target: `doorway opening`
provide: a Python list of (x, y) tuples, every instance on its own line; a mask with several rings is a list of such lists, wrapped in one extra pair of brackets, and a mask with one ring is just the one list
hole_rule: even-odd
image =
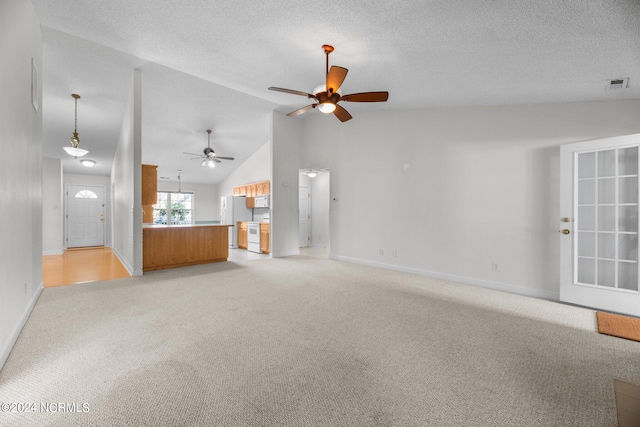
[(307, 251), (324, 252), (328, 255), (330, 247), (330, 173), (329, 169), (301, 169), (299, 176), (299, 247), (303, 248)]

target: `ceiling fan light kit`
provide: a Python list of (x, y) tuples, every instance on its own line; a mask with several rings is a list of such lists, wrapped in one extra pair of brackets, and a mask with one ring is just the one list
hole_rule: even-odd
[(317, 102), (307, 106), (305, 106), (286, 115), (291, 116), (297, 116), (317, 107), (322, 112), (326, 114), (333, 113), (342, 123), (352, 118), (350, 113), (337, 103), (341, 101), (352, 102), (384, 102), (388, 100), (388, 92), (384, 91), (374, 92), (365, 92), (345, 95), (343, 96), (340, 88), (349, 70), (338, 66), (332, 66), (329, 69), (329, 54), (335, 50), (331, 45), (323, 45), (322, 47), (326, 57), (326, 83), (315, 88), (312, 94), (300, 91), (276, 87), (270, 87), (267, 89), (302, 96), (304, 96)]
[(214, 168), (215, 166), (215, 162), (210, 159), (204, 159), (201, 164), (203, 167), (207, 167)]
[(79, 148), (80, 140), (77, 130), (77, 101), (81, 96), (75, 94), (70, 95), (74, 98), (75, 102), (75, 125), (73, 134), (70, 140), (71, 146), (62, 148), (70, 155), (76, 157), (80, 157), (88, 154), (88, 150), (86, 150)]

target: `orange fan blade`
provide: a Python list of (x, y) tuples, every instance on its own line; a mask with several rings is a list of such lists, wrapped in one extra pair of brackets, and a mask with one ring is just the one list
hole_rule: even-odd
[(357, 102), (384, 102), (388, 100), (388, 92), (384, 91), (385, 92), (368, 92), (351, 94), (345, 95), (340, 98), (340, 101)]
[(269, 87), (268, 89), (270, 90), (282, 92), (296, 95), (305, 96), (309, 98), (316, 98), (315, 95), (300, 91), (276, 87)]
[(311, 104), (294, 111), (286, 115), (289, 116), (296, 116), (302, 114), (311, 109), (316, 107), (317, 104)]
[(341, 122), (349, 121), (352, 117), (348, 111), (339, 105), (336, 105), (336, 108), (333, 113)]
[(345, 79), (349, 69), (337, 66), (331, 66), (326, 80), (326, 89), (328, 93), (333, 93), (337, 92)]

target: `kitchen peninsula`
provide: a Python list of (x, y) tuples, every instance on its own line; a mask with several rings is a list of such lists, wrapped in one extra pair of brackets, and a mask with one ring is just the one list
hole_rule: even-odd
[(143, 229), (143, 271), (148, 271), (207, 263), (226, 261), (228, 257), (228, 239), (229, 233), (228, 228), (233, 225), (172, 225), (144, 224)]

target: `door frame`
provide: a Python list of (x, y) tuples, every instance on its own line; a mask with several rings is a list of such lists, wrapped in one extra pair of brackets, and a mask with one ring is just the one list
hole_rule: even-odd
[[(311, 247), (311, 196), (311, 185), (307, 186), (299, 185), (298, 190), (298, 247)], [(301, 207), (300, 202), (300, 189), (306, 189), (307, 191), (306, 205), (307, 213), (307, 234), (306, 238), (307, 244), (306, 246), (300, 246), (301, 235), (300, 234), (300, 221), (301, 223), (300, 210)]]
[(107, 193), (105, 185), (95, 184), (69, 183), (65, 183), (64, 196), (64, 250), (68, 250), (68, 234), (69, 230), (68, 223), (68, 206), (69, 186), (75, 186), (88, 187), (101, 188), (103, 192), (103, 207), (104, 221), (102, 221), (103, 245), (104, 247), (108, 247), (107, 243), (106, 234), (106, 225), (108, 220), (107, 205)]

